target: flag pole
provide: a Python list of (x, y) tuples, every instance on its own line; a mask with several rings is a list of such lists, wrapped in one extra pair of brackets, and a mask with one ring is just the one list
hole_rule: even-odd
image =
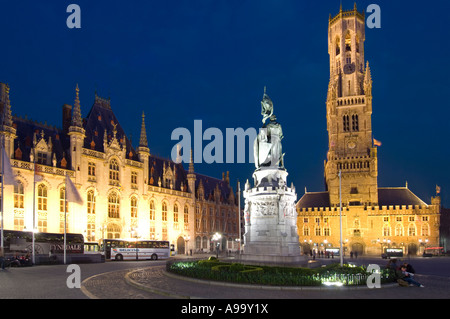
[(35, 194), (36, 188), (35, 190), (36, 182), (36, 166), (34, 146), (33, 149), (33, 197), (33, 209), (32, 228), (32, 264), (35, 264), (35, 222), (36, 224), (35, 217), (35, 204), (36, 206), (35, 199)]
[(238, 179), (238, 215), (239, 219), (238, 220), (239, 236), (239, 240), (238, 244), (239, 250), (239, 259), (241, 255), (241, 213), (240, 202), (241, 196), (240, 187), (240, 183)]
[(64, 264), (66, 264), (66, 226), (67, 224), (66, 217), (67, 211), (66, 213), (67, 197), (67, 186), (68, 188), (67, 182), (68, 176), (66, 172), (66, 178), (64, 198)]
[(3, 140), (1, 145), (2, 149), (2, 162), (1, 160), (2, 167), (1, 194), (1, 239), (1, 249), (3, 252), (4, 244), (4, 234), (3, 230), (4, 222), (4, 183), (4, 152)]
[(342, 239), (343, 241), (342, 234), (342, 202), (341, 183), (341, 171), (339, 171), (339, 191), (340, 203), (339, 207), (340, 221), (340, 265), (342, 268), (343, 264), (343, 244)]

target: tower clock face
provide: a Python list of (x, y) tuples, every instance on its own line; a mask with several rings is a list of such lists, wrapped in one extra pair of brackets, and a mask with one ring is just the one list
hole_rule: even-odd
[(356, 147), (356, 143), (354, 141), (350, 141), (349, 143), (348, 141), (347, 147), (350, 149), (354, 149)]
[(350, 74), (354, 72), (355, 70), (355, 64), (353, 63), (349, 64), (344, 65), (344, 69), (343, 69), (345, 74)]

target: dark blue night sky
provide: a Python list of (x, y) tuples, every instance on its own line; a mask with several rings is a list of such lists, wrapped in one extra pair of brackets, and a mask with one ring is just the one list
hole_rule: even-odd
[[(300, 199), (306, 186), (309, 191), (324, 191), (324, 163), (328, 146), (325, 105), (329, 75), (327, 32), (329, 14), (337, 15), (341, 1), (344, 10), (352, 10), (354, 1), (238, 0), (54, 1), (10, 1), (0, 0), (0, 81), (10, 83), (13, 114), (61, 127), (61, 106), (66, 103), (73, 105), (76, 83), (80, 88), (82, 115), (86, 116), (94, 101), (95, 91), (101, 97), (110, 97), (112, 107), (123, 128), (136, 146), (139, 140), (141, 113), (145, 112), (149, 146), (152, 153), (168, 158), (176, 141), (171, 141), (171, 132), (179, 126), (193, 131), (194, 119), (203, 120), (203, 128), (216, 127), (225, 132), (225, 128), (259, 128), (261, 124), (260, 103), (265, 85), (274, 105), (274, 111), (284, 130), (283, 150), (286, 154), (285, 165), (289, 173), (288, 183), (293, 182)], [(450, 85), (449, 2), (441, 0), (428, 3), (421, 1), (357, 1), (360, 12), (373, 2), (381, 7), (381, 29), (366, 29), (365, 57), (370, 63), (373, 81), (373, 135), (384, 144), (379, 149), (379, 186), (404, 186), (407, 180), (410, 189), (428, 204), (437, 184), (441, 187), (444, 204), (450, 206), (449, 89)], [(255, 165), (247, 164), (196, 164), (196, 171), (220, 178), (223, 171), (230, 171), (231, 183), (250, 179)], [(68, 29), (66, 8), (71, 2), (81, 6), (81, 29)]]

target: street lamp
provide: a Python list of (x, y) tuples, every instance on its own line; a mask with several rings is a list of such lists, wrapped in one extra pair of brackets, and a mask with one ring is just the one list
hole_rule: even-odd
[(221, 234), (217, 233), (215, 233), (212, 238), (212, 240), (216, 242), (216, 256), (218, 259), (219, 251), (219, 245), (220, 245), (219, 241), (221, 238), (222, 237)]

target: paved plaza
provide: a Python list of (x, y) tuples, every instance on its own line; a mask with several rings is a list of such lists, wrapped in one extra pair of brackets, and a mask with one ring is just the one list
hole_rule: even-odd
[[(192, 280), (165, 273), (165, 261), (117, 262), (108, 262), (101, 264), (80, 264), (82, 285), (80, 289), (67, 287), (66, 281), (69, 275), (66, 265), (40, 266), (25, 268), (12, 268), (5, 271), (0, 271), (0, 298), (5, 299), (227, 299), (231, 300), (252, 299), (256, 300), (283, 299), (435, 299), (450, 298), (450, 257), (436, 257), (434, 258), (413, 258), (408, 260), (416, 269), (418, 279), (426, 288), (408, 287), (400, 287), (395, 284), (384, 285), (380, 288), (370, 289), (366, 287), (350, 288), (343, 287), (321, 288), (314, 287), (296, 288), (265, 287), (245, 285), (222, 284), (208, 281)], [(388, 262), (380, 258), (360, 258), (350, 261), (356, 264), (378, 263), (382, 267)], [(338, 262), (338, 260), (323, 259), (317, 261), (323, 263)]]

